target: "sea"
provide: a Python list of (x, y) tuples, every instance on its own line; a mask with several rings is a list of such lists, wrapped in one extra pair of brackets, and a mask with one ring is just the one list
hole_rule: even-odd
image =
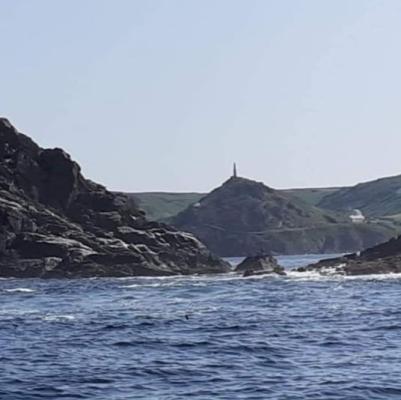
[[(76, 399), (114, 400), (143, 399), (246, 400), (283, 399), (342, 399), (346, 400), (401, 399), (401, 275), (384, 275), (357, 277), (321, 276), (315, 273), (298, 273), (292, 269), (321, 259), (319, 255), (278, 257), (289, 273), (286, 277), (263, 276), (244, 278), (234, 275), (151, 278), (53, 280), (27, 279), (0, 279), (0, 400)], [(240, 259), (229, 259), (235, 265)]]

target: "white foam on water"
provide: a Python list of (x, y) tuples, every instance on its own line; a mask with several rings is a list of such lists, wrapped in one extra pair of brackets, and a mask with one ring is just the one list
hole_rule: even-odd
[(322, 268), (319, 270), (298, 271), (296, 270), (286, 270), (287, 278), (298, 280), (324, 280), (336, 278), (336, 279), (345, 277), (341, 274), (339, 274), (337, 268), (342, 268), (342, 265), (338, 265), (337, 267), (332, 267)]
[(384, 274), (379, 274), (361, 275), (345, 276), (346, 281), (347, 280), (401, 280), (401, 273), (388, 273)]
[(293, 270), (295, 271), (286, 271), (287, 275), (286, 274), (286, 278), (303, 281), (316, 280), (321, 280), (327, 277), (325, 277), (318, 272), (314, 271), (309, 271), (301, 272), (297, 271)]
[(324, 268), (321, 273), (317, 271), (308, 271), (304, 272), (294, 271), (287, 271), (287, 278), (299, 281), (340, 281), (338, 280), (347, 281), (362, 280), (366, 281), (389, 280), (401, 280), (401, 273), (374, 274), (364, 275), (344, 275), (340, 274), (333, 268)]
[[(146, 280), (156, 280), (154, 279), (161, 280), (172, 280), (176, 279), (181, 276), (182, 277), (181, 275), (171, 275), (167, 276), (132, 276), (120, 277), (112, 278), (118, 281), (131, 280), (135, 279)], [(105, 278), (101, 278), (99, 279), (103, 279)], [(100, 278), (95, 278), (98, 279)]]
[(72, 321), (76, 319), (74, 316), (70, 315), (47, 315), (42, 318), (44, 321), (51, 322), (67, 322)]
[[(135, 279), (136, 282), (131, 284), (125, 285), (121, 285), (120, 288), (127, 288), (156, 287), (179, 286), (183, 284), (189, 283), (193, 285), (200, 286), (206, 286), (207, 282), (225, 281), (239, 279), (243, 279), (241, 274), (234, 273), (230, 272), (225, 274), (216, 274), (194, 275), (180, 275), (164, 277), (152, 277), (122, 278), (126, 280), (130, 279), (131, 280)], [(154, 282), (149, 282), (150, 279)]]
[(241, 273), (231, 272), (223, 274), (211, 275), (174, 276), (162, 277), (153, 277), (123, 278), (126, 279), (139, 279), (135, 283), (119, 286), (123, 289), (131, 289), (151, 287), (157, 288), (160, 287), (176, 287), (188, 284), (199, 286), (206, 286), (208, 282), (219, 282), (251, 280), (264, 280), (268, 281), (275, 280), (279, 280), (310, 281), (336, 281), (361, 280), (378, 280), (401, 279), (401, 273), (376, 274), (364, 275), (355, 275), (349, 276), (339, 273), (339, 269), (345, 266), (343, 263), (333, 267), (328, 267), (313, 271), (307, 271), (301, 272), (294, 269), (285, 269), (286, 276), (282, 276), (274, 274), (254, 275), (243, 277)]
[(126, 289), (145, 288), (156, 288), (160, 287), (177, 286), (182, 282), (180, 281), (175, 281), (173, 282), (158, 282), (150, 283), (146, 282), (120, 286), (120, 288)]
[(13, 288), (9, 289), (4, 289), (5, 292), (12, 293), (31, 293), (35, 292), (35, 290), (27, 288)]

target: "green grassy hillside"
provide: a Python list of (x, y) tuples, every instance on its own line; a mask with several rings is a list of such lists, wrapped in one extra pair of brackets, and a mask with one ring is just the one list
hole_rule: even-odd
[(195, 203), (206, 195), (199, 193), (179, 193), (157, 192), (146, 192), (144, 193), (126, 193), (129, 197), (133, 199), (140, 208), (145, 211), (148, 218), (152, 220), (164, 220), (178, 214), (180, 212), (190, 205)]
[[(310, 188), (278, 190), (277, 192), (290, 196), (307, 204), (328, 210), (342, 213), (343, 215), (347, 215), (354, 209), (360, 209), (366, 216), (401, 225), (401, 175), (359, 184), (353, 187), (341, 188)], [(128, 194), (146, 213), (150, 219), (157, 220), (166, 220), (178, 214), (184, 210), (189, 206), (197, 202), (207, 195), (202, 193), (181, 193), (159, 192), (148, 192), (146, 193), (130, 193)]]
[(261, 183), (242, 178), (232, 178), (200, 200), (198, 204), (190, 206), (168, 221), (178, 228), (194, 234), (216, 253), (222, 256), (237, 256), (254, 254), (258, 252), (281, 254), (319, 253), (330, 253), (360, 250), (387, 240), (397, 234), (393, 224), (380, 221), (358, 225), (350, 223), (347, 215), (343, 213), (334, 213), (317, 208), (289, 193), (272, 189)]
[[(155, 220), (164, 220), (176, 215), (191, 205), (199, 201), (203, 197), (207, 195), (203, 193), (196, 193), (192, 192), (188, 193), (158, 192), (140, 192), (138, 193), (125, 193), (130, 197), (144, 210), (149, 218)], [(339, 188), (307, 188), (303, 189), (293, 189), (279, 190), (277, 191), (289, 195), (301, 200), (306, 203), (314, 206), (320, 202), (322, 198), (339, 190)]]
[[(223, 256), (252, 254), (261, 250), (282, 254), (330, 252), (343, 252), (360, 250), (387, 240), (401, 231), (401, 205), (395, 201), (398, 197), (387, 196), (389, 189), (392, 193), (398, 188), (396, 179), (388, 178), (378, 182), (374, 182), (354, 188), (317, 188), (274, 190), (260, 183), (242, 178), (232, 178), (208, 195), (200, 193), (170, 193), (166, 192), (136, 193), (128, 194), (132, 201), (146, 212), (150, 219), (169, 222), (181, 229), (194, 233), (214, 251)], [(368, 224), (356, 225), (349, 222), (349, 209), (359, 208), (370, 217)], [(370, 214), (366, 212), (372, 199), (376, 202), (377, 214)], [(356, 201), (361, 196), (367, 202), (366, 206)], [(400, 207), (385, 208), (389, 202)], [(322, 203), (327, 205), (325, 210), (315, 205)], [(338, 200), (338, 206), (331, 208), (332, 201), (336, 205)], [(388, 214), (382, 215), (383, 209), (387, 210)], [(352, 202), (347, 196), (351, 196)]]
[(323, 198), (318, 204), (319, 207), (330, 210), (345, 211), (349, 211), (355, 209), (361, 210), (368, 217), (396, 216), (401, 213), (401, 175), (395, 176), (359, 184), (353, 187), (341, 189)]
[(282, 192), (298, 198), (308, 204), (316, 206), (322, 199), (331, 194), (335, 193), (342, 188), (301, 188), (299, 189), (289, 189), (279, 190)]

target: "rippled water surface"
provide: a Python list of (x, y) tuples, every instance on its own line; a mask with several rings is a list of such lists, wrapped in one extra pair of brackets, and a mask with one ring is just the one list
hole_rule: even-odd
[[(0, 400), (55, 399), (281, 399), (401, 399), (401, 276), (376, 276), (360, 278), (322, 278), (315, 275), (290, 272), (287, 277), (261, 277), (245, 279), (233, 276), (152, 279), (150, 278), (63, 280), (0, 280)], [(312, 256), (282, 257), (280, 261), (289, 268), (311, 262)]]

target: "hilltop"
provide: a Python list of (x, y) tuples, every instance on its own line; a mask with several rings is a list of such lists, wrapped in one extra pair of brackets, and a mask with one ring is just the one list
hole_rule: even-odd
[(259, 252), (283, 254), (335, 252), (343, 252), (366, 248), (386, 240), (394, 235), (394, 230), (385, 224), (366, 224), (356, 225), (349, 222), (348, 216), (322, 210), (303, 201), (290, 194), (272, 189), (262, 183), (239, 177), (232, 177), (221, 186), (168, 221), (178, 228), (192, 233), (207, 244), (213, 251), (222, 256), (237, 256), (254, 254)]
[[(134, 193), (125, 193), (128, 197), (134, 201), (136, 205), (146, 212), (147, 217), (151, 220), (160, 221), (164, 221), (176, 215), (191, 205), (198, 202), (202, 198), (206, 196), (206, 193), (184, 192), (136, 192)], [(339, 190), (341, 188), (301, 188), (297, 189), (283, 189), (278, 191), (289, 195), (303, 201), (308, 204), (315, 206), (326, 196)]]

